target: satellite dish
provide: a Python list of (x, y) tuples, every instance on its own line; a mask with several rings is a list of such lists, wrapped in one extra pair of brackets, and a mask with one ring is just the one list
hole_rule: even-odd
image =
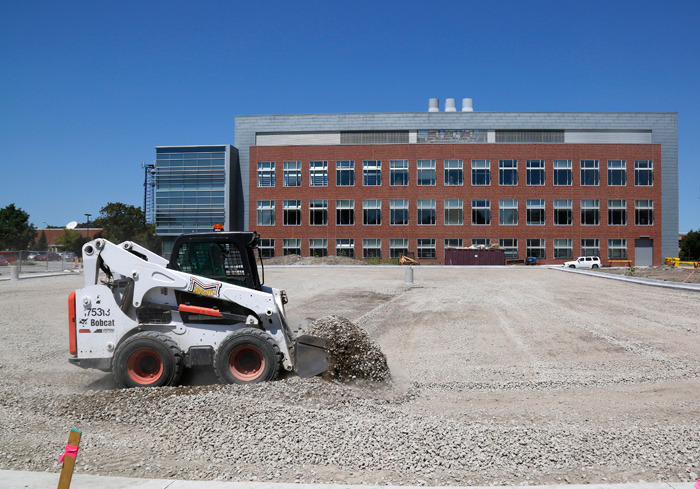
[(71, 230), (77, 227), (78, 224), (77, 221), (71, 221), (65, 226), (66, 228)]

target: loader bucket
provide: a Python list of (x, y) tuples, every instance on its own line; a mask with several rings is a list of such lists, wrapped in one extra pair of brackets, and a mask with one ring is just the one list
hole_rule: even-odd
[(320, 374), (324, 372), (328, 369), (328, 363), (327, 342), (325, 339), (309, 335), (301, 335), (295, 341), (294, 355), (295, 357), (295, 365), (297, 373), (301, 378), (309, 378)]

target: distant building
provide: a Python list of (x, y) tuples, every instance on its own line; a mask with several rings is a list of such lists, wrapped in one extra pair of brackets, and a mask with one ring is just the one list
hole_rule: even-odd
[[(662, 263), (662, 257), (678, 253), (677, 113), (473, 112), (470, 99), (465, 99), (463, 111), (457, 112), (454, 100), (448, 98), (444, 112), (437, 111), (437, 100), (431, 99), (429, 112), (236, 116), (235, 140), (225, 192), (226, 204), (173, 200), (186, 197), (184, 182), (207, 178), (200, 165), (186, 164), (184, 152), (179, 157), (188, 171), (174, 170), (174, 165), (161, 175), (165, 154), (179, 154), (171, 148), (157, 147), (156, 221), (158, 234), (207, 229), (207, 219), (200, 220), (202, 227), (163, 224), (192, 222), (191, 213), (226, 213), (226, 229), (256, 229), (262, 236), (262, 252), (266, 257), (288, 254), (394, 258), (411, 251), (423, 262), (443, 263), (445, 247), (498, 243), (510, 258), (536, 257), (542, 263), (559, 263), (579, 255), (597, 255), (604, 259), (631, 259), (638, 265)], [(178, 171), (180, 198), (161, 185), (160, 178), (171, 178)]]
[(156, 147), (155, 176), (155, 217), (156, 233), (162, 238), (164, 255), (168, 255), (176, 236), (185, 233), (211, 231), (216, 224), (222, 224), (227, 229), (236, 229), (241, 226), (236, 219), (232, 198), (241, 194), (237, 189), (240, 185), (237, 152), (231, 145), (213, 145), (209, 146), (168, 146)]

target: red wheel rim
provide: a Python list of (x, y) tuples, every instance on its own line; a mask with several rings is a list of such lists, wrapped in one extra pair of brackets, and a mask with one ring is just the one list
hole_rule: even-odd
[(129, 377), (136, 383), (143, 385), (149, 385), (158, 381), (163, 374), (164, 366), (163, 360), (157, 352), (151, 349), (144, 348), (135, 351), (130, 355), (126, 366)]
[(229, 368), (233, 376), (238, 379), (244, 381), (251, 381), (256, 379), (261, 376), (265, 368), (265, 360), (260, 350), (252, 346), (246, 345), (237, 348), (229, 355)]

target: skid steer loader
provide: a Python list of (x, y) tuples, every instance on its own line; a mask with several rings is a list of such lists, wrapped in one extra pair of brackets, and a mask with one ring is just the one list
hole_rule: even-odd
[[(164, 386), (177, 384), (184, 367), (212, 366), (221, 382), (243, 384), (274, 380), (281, 369), (295, 371), (303, 378), (318, 375), (328, 368), (325, 340), (307, 335), (295, 337), (286, 321), (284, 305), (287, 301), (286, 292), (262, 285), (254, 256), (260, 236), (254, 232), (216, 232), (181, 235), (176, 239), (169, 262), (132, 241), (116, 245), (103, 239), (96, 239), (83, 246), (85, 287), (69, 294), (69, 361), (79, 367), (111, 371), (120, 387)], [(100, 271), (107, 278), (100, 283)]]

